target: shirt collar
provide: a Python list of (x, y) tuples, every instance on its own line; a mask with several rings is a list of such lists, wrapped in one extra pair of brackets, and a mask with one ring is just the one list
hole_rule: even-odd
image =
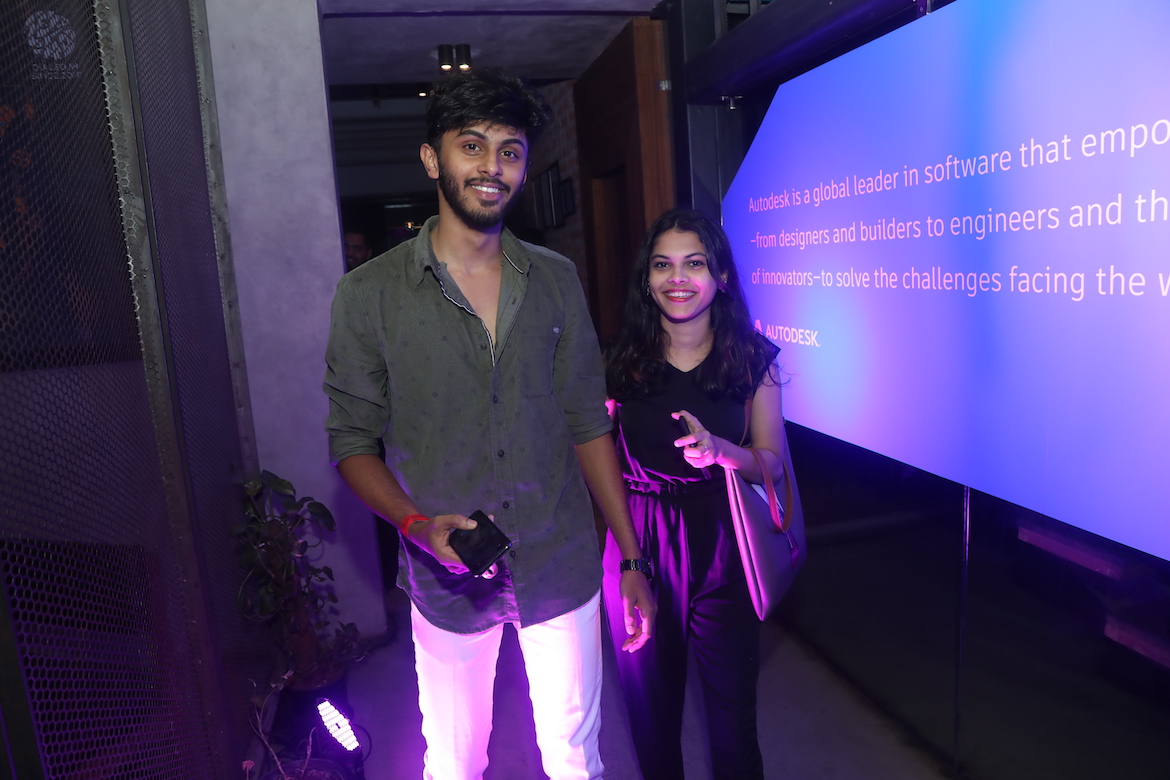
[[(428, 268), (438, 278), (439, 270), (439, 262), (434, 254), (431, 243), (431, 231), (438, 223), (438, 215), (429, 218), (422, 227), (413, 245), (412, 270), (412, 279), (414, 286), (420, 285)], [(506, 227), (501, 233), (501, 244), (507, 261), (518, 273), (525, 274), (530, 270), (531, 262), (527, 249)]]

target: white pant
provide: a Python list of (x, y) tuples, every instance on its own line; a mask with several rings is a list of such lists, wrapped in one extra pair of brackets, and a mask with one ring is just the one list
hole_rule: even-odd
[[(591, 780), (602, 776), (603, 768), (598, 748), (602, 678), (601, 640), (598, 593), (586, 604), (562, 616), (517, 631), (528, 678), (537, 738), (544, 770), (551, 780)], [(494, 679), (503, 629), (502, 624), (477, 634), (464, 635), (445, 631), (430, 624), (412, 604), (411, 616), (423, 733), (427, 746), (424, 761), (424, 780), (480, 780), (488, 764), (487, 749), (492, 723)]]

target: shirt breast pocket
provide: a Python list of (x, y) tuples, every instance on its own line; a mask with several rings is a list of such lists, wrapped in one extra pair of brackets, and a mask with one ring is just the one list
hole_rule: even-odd
[(563, 331), (563, 325), (556, 323), (543, 325), (539, 329), (534, 328), (529, 331), (521, 373), (523, 395), (531, 397), (550, 396), (554, 391), (554, 381), (556, 349)]

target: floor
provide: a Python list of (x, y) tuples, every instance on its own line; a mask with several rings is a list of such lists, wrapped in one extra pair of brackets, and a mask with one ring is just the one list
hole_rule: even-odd
[[(814, 780), (936, 780), (950, 776), (930, 757), (913, 746), (902, 732), (830, 669), (805, 645), (774, 623), (766, 623), (762, 637), (763, 661), (759, 692), (759, 724), (766, 777)], [(403, 593), (396, 589), (387, 596), (387, 609), (397, 630), (393, 637), (350, 671), (349, 698), (363, 743), (368, 745), (364, 768), (366, 780), (418, 780), (425, 746), (421, 736), (412, 647), (409, 636), (409, 605)], [(544, 778), (536, 749), (526, 681), (514, 633), (507, 631), (502, 649), (496, 685), (496, 710), (486, 780), (538, 780)], [(606, 659), (606, 681), (603, 693), (602, 757), (610, 780), (635, 780), (639, 778), (624, 708), (609, 654)], [(684, 723), (684, 752), (687, 758), (686, 780), (710, 779), (700, 715), (690, 685)]]

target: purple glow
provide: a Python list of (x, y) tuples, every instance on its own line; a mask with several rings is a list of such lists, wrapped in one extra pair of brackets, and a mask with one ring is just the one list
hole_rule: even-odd
[(1049, 0), (966, 0), (946, 7), (782, 85), (723, 203), (723, 216), (757, 326), (781, 347), (786, 419), (1169, 560), (1170, 452), (1170, 279), (1166, 259), (1170, 212), (1170, 121), (1163, 75), (1170, 66), (1170, 4), (1112, 6), (1107, 14), (1089, 5)]
[(318, 700), (317, 708), (323, 723), (335, 740), (347, 750), (351, 752), (361, 747), (347, 718), (327, 699)]

